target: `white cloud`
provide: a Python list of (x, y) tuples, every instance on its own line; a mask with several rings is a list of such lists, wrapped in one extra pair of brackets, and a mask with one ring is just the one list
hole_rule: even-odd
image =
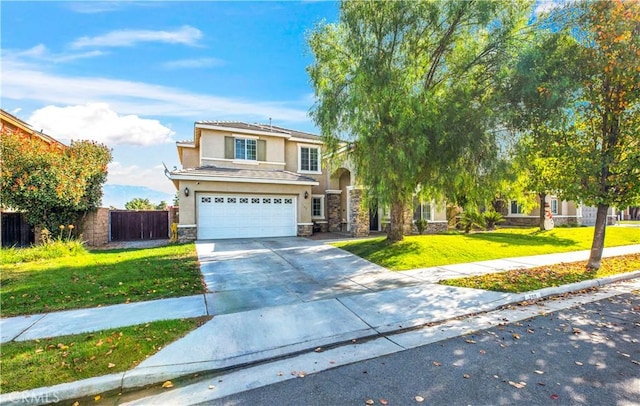
[(140, 167), (136, 165), (126, 166), (118, 162), (113, 162), (108, 165), (108, 173), (107, 184), (141, 186), (171, 194), (175, 194), (175, 187), (172, 182), (164, 174), (164, 168), (161, 164), (151, 167)]
[(79, 59), (91, 58), (99, 56), (105, 55), (105, 52), (97, 50), (87, 51), (89, 52), (73, 53), (53, 53), (48, 50), (46, 46), (42, 44), (37, 45), (24, 51), (16, 52), (10, 50), (3, 52), (3, 57), (16, 57), (36, 61), (58, 63), (67, 62)]
[[(246, 101), (198, 93), (193, 93), (170, 87), (137, 82), (96, 77), (78, 77), (64, 76), (43, 71), (41, 66), (2, 55), (2, 98), (17, 100), (32, 100), (44, 103), (59, 105), (79, 105), (89, 103), (107, 103), (117, 112), (147, 116), (189, 117), (201, 120), (219, 118), (263, 121), (270, 117), (274, 120), (286, 123), (309, 122), (307, 110), (285, 107), (283, 102)], [(301, 101), (295, 101), (296, 106)]]
[(157, 42), (173, 44), (196, 45), (197, 41), (202, 37), (202, 33), (199, 29), (189, 26), (184, 26), (177, 30), (173, 31), (155, 30), (128, 30), (128, 29), (112, 31), (103, 35), (92, 37), (82, 37), (74, 41), (71, 45), (72, 48), (97, 47), (121, 47), (132, 46), (141, 42)]
[(59, 139), (67, 140), (72, 139), (85, 139), (98, 141), (109, 146), (120, 145), (137, 145), (146, 146), (172, 142), (173, 131), (162, 125), (157, 120), (145, 119), (141, 118), (136, 115), (119, 115), (104, 103), (92, 103), (65, 107), (47, 106), (35, 111), (27, 121), (35, 128), (42, 129), (47, 133)]
[(165, 62), (163, 65), (164, 68), (171, 69), (194, 68), (201, 68), (219, 66), (224, 65), (224, 61), (214, 58), (196, 58), (192, 59), (184, 59)]
[(86, 14), (90, 14), (108, 12), (120, 10), (126, 2), (118, 1), (86, 1), (82, 2), (76, 1), (66, 2), (66, 6), (71, 10), (78, 13)]

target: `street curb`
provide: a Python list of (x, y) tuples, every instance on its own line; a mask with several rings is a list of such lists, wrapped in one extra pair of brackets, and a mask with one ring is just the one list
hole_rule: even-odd
[[(161, 374), (152, 374), (145, 376), (137, 376), (136, 385), (125, 385), (125, 378), (130, 374), (137, 375), (135, 369), (113, 374), (45, 387), (18, 392), (0, 394), (0, 404), (31, 405), (41, 405), (82, 398), (112, 391), (126, 391), (138, 389), (161, 383), (169, 379), (176, 379), (197, 373), (212, 373), (233, 368), (233, 365), (218, 369), (191, 370), (185, 365), (177, 365)], [(640, 270), (632, 272), (585, 281), (554, 287), (545, 288), (529, 292), (510, 295), (506, 298), (483, 306), (482, 313), (489, 312), (502, 307), (526, 301), (536, 300), (544, 298), (592, 288), (601, 287), (613, 283), (632, 279), (640, 277)], [(256, 360), (251, 364), (256, 364), (282, 358), (292, 354), (287, 353), (264, 360)], [(388, 336), (399, 333), (408, 329), (399, 329), (395, 331), (386, 331), (379, 334), (382, 336)], [(337, 346), (347, 343), (352, 343), (352, 339), (344, 343), (335, 343), (331, 346)], [(466, 315), (477, 314), (478, 310), (471, 311)], [(416, 326), (411, 329), (421, 328)], [(443, 320), (437, 323), (449, 321)]]

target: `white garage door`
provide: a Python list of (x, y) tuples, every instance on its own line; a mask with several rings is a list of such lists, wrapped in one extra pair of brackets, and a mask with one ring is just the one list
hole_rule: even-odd
[(265, 237), (295, 236), (297, 232), (296, 198), (292, 196), (268, 195), (233, 195), (199, 194), (197, 198), (198, 204), (198, 239), (248, 238)]

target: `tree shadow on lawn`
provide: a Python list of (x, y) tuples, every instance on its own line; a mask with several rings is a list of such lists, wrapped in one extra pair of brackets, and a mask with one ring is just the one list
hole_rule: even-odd
[(566, 247), (580, 246), (580, 242), (566, 238), (562, 238), (552, 235), (541, 235), (541, 233), (525, 234), (527, 235), (496, 232), (484, 232), (482, 233), (467, 234), (465, 237), (473, 239), (481, 240), (498, 244), (521, 246), (541, 246), (550, 245)]
[[(96, 262), (91, 264), (67, 265), (55, 266), (48, 269), (12, 272), (2, 272), (2, 290), (0, 298), (2, 317), (84, 308), (181, 296), (203, 293), (205, 289), (196, 259), (186, 258), (174, 253), (163, 255), (150, 255), (124, 260), (117, 263), (101, 263), (97, 257)], [(118, 254), (133, 251), (130, 249), (116, 249), (105, 251), (94, 251), (93, 254)]]

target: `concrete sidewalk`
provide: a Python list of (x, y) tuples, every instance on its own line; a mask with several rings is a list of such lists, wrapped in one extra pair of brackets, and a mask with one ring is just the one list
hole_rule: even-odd
[[(71, 399), (111, 390), (131, 389), (198, 372), (217, 371), (280, 358), (322, 347), (351, 343), (361, 339), (381, 337), (411, 328), (490, 310), (512, 303), (606, 284), (618, 280), (640, 276), (639, 271), (614, 278), (590, 281), (523, 294), (509, 294), (437, 285), (438, 280), (560, 263), (587, 260), (590, 251), (522, 257), (444, 266), (401, 272), (406, 277), (415, 279), (415, 284), (385, 290), (361, 289), (352, 294), (260, 308), (218, 315), (201, 327), (163, 349), (130, 371), (31, 391), (23, 395), (32, 400), (40, 393), (55, 393), (63, 399)], [(213, 293), (201, 295), (29, 316), (0, 319), (2, 342), (33, 339), (119, 327), (163, 319), (195, 317), (209, 314), (207, 303)], [(603, 256), (614, 256), (640, 252), (640, 245), (606, 248)], [(15, 394), (2, 394), (0, 400), (17, 399)], [(387, 277), (376, 270), (375, 276)]]

